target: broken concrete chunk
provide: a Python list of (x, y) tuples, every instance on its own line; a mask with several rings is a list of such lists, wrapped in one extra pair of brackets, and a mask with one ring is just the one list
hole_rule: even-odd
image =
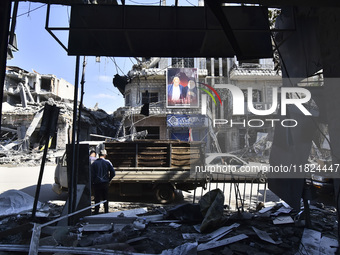
[(141, 230), (145, 229), (146, 225), (146, 224), (143, 223), (137, 220), (133, 222), (133, 225), (135, 229)]
[(322, 233), (308, 228), (304, 229), (303, 235), (301, 239), (301, 243), (299, 249), (300, 254), (312, 254), (310, 255), (319, 254), (335, 254), (337, 250), (338, 245), (338, 241), (337, 240), (326, 237), (325, 236), (321, 237)]
[(238, 227), (241, 225), (237, 223), (235, 223), (230, 226), (222, 227), (209, 234), (207, 234), (202, 237), (197, 241), (200, 242), (207, 242), (211, 240), (215, 239), (219, 237), (221, 237), (233, 230), (233, 229)]
[(258, 212), (262, 214), (268, 212), (266, 211), (271, 211), (269, 210), (273, 209), (273, 206), (269, 206), (271, 207), (266, 207), (261, 209), (261, 210)]
[(277, 203), (273, 201), (269, 201), (265, 203), (264, 202), (264, 206), (265, 208), (270, 207), (274, 207), (276, 204)]
[(193, 226), (195, 230), (199, 233), (200, 233), (200, 228), (201, 224), (198, 224)]
[(182, 226), (181, 224), (171, 223), (170, 222), (169, 226), (175, 229), (177, 229)]
[(115, 242), (115, 238), (114, 238), (112, 233), (108, 234), (102, 234), (93, 239), (93, 245), (99, 245), (104, 244), (113, 243)]
[(229, 220), (249, 220), (253, 218), (255, 216), (251, 213), (247, 212), (237, 212), (233, 214), (229, 217)]
[(289, 204), (288, 205), (285, 201), (281, 201), (282, 205), (286, 208), (288, 208), (292, 209)]
[(288, 208), (282, 207), (280, 208), (276, 211), (276, 212), (271, 215), (276, 216), (277, 216), (282, 213), (285, 214), (287, 214), (291, 212), (292, 210), (292, 208)]
[(273, 220), (273, 224), (277, 225), (280, 224), (287, 224), (294, 223), (294, 221), (291, 216), (280, 216), (278, 217)]
[(83, 232), (101, 232), (112, 231), (113, 229), (113, 224), (87, 224), (83, 226)]
[(197, 243), (187, 243), (172, 249), (165, 250), (160, 254), (163, 255), (197, 255)]
[(274, 244), (279, 244), (283, 242), (280, 241), (274, 241), (269, 235), (266, 231), (263, 231), (258, 229), (254, 227), (252, 227), (254, 231), (261, 240)]
[(84, 221), (89, 223), (92, 224), (108, 224), (112, 223), (116, 224), (130, 224), (134, 222), (137, 218), (138, 217), (114, 217), (116, 216), (110, 217), (111, 216), (104, 217), (101, 215), (94, 215), (92, 216), (88, 216), (84, 217)]
[(81, 240), (79, 240), (78, 245), (81, 247), (87, 247), (93, 245), (93, 240), (100, 236), (100, 234), (99, 233), (95, 233), (87, 236), (82, 236)]
[(137, 218), (137, 214), (142, 214), (147, 212), (147, 208), (136, 208), (138, 209), (133, 209), (129, 210), (121, 211), (110, 213), (96, 215), (88, 216), (84, 217), (84, 221), (89, 223), (92, 224), (109, 224), (113, 223), (118, 224), (130, 224), (134, 222)]
[(215, 240), (205, 243), (203, 243), (199, 245), (198, 244), (197, 251), (201, 251), (209, 249), (212, 249), (218, 247), (223, 246), (248, 238), (248, 236), (244, 234), (240, 234), (240, 235), (235, 236), (225, 239), (218, 241), (213, 241)]
[[(128, 210), (120, 211), (109, 213), (102, 214), (96, 215), (94, 216), (99, 218), (102, 217), (106, 218), (111, 217), (109, 218), (116, 217), (137, 217), (137, 215), (147, 213), (145, 212), (149, 212), (148, 211), (146, 207), (144, 208), (139, 208)], [(88, 216), (91, 217), (95, 217), (93, 216)]]
[(154, 215), (142, 216), (138, 217), (137, 219), (141, 221), (141, 220), (145, 220), (146, 223), (151, 222), (163, 220), (164, 216), (163, 214), (156, 214), (158, 215)]
[(127, 239), (130, 239), (135, 238), (139, 236), (140, 231), (136, 231), (131, 223), (130, 225), (126, 225), (122, 230), (121, 232), (125, 234), (127, 237)]
[(325, 254), (323, 255), (331, 254), (335, 254), (339, 245), (338, 240), (334, 239), (324, 236), (321, 238), (320, 247), (320, 254)]
[(202, 237), (202, 234), (194, 233), (183, 233), (182, 236), (184, 240), (197, 240)]
[(311, 229), (304, 229), (303, 235), (301, 239), (301, 244), (299, 248), (299, 250), (301, 253), (302, 254), (319, 254), (319, 249), (321, 237), (321, 232), (316, 231)]

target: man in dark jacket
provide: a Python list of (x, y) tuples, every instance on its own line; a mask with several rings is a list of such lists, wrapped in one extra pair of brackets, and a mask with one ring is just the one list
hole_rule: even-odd
[[(113, 167), (110, 161), (105, 159), (105, 158), (107, 154), (106, 150), (101, 150), (99, 156), (99, 158), (94, 161), (91, 166), (91, 179), (93, 186), (94, 193), (95, 199), (95, 203), (99, 203), (100, 201), (107, 200), (104, 204), (105, 213), (108, 213), (108, 194), (109, 184), (112, 179), (115, 175), (115, 172)], [(95, 214), (99, 214), (99, 205), (95, 207)]]

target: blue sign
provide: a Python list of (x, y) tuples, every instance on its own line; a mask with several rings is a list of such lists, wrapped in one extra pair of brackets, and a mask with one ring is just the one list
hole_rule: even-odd
[(184, 115), (170, 114), (168, 115), (167, 116), (167, 126), (170, 127), (206, 127), (207, 125), (208, 120), (207, 120), (206, 116), (202, 115)]

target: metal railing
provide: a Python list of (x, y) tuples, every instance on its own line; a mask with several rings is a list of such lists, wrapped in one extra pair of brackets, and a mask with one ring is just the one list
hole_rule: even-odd
[(266, 203), (267, 197), (267, 182), (259, 182), (258, 179), (250, 179), (246, 177), (239, 176), (232, 180), (227, 181), (222, 179), (218, 181), (209, 182), (206, 189), (201, 188), (197, 188), (194, 193), (193, 202), (195, 203), (199, 201), (204, 195), (212, 190), (216, 189), (220, 189), (223, 193), (225, 198), (224, 203), (227, 207), (229, 211), (249, 211), (256, 210), (256, 208), (260, 202)]

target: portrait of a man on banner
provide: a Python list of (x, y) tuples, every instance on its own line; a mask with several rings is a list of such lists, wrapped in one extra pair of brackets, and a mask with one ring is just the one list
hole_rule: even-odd
[(167, 87), (166, 91), (167, 95), (167, 107), (172, 107), (174, 108), (183, 107), (187, 108), (198, 107), (198, 91), (197, 86), (198, 76), (196, 68), (169, 68), (167, 71)]

